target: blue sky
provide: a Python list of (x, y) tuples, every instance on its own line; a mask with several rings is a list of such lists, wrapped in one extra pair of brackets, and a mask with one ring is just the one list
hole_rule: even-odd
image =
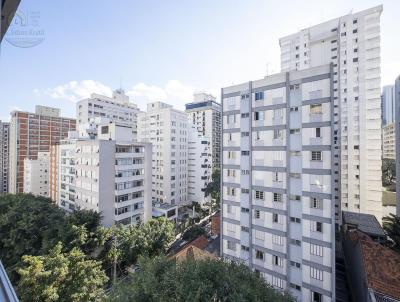
[(44, 29), (44, 41), (35, 47), (27, 48), (15, 47), (3, 39), (0, 55), (0, 119), (7, 120), (12, 109), (33, 110), (37, 103), (61, 108), (63, 115), (71, 117), (75, 115), (75, 101), (94, 92), (109, 94), (112, 90), (121, 86), (131, 95), (131, 99), (144, 109), (147, 101), (164, 100), (183, 110), (184, 101), (190, 101), (192, 91), (209, 91), (217, 95), (221, 87), (265, 76), (268, 68), (269, 73), (278, 72), (280, 67), (278, 38), (304, 28), (353, 11), (357, 11), (383, 3), (384, 7), (381, 22), (382, 44), (382, 85), (390, 84), (400, 72), (400, 40), (398, 35), (400, 0), (382, 1), (369, 0), (349, 1), (323, 1), (205, 0), (165, 0), (161, 1), (149, 0), (144, 1), (122, 0), (109, 1), (103, 0), (21, 0), (20, 10), (24, 12), (40, 12), (39, 26)]

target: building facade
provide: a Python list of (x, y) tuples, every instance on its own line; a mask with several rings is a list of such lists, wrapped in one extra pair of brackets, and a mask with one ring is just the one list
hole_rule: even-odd
[(211, 201), (211, 195), (205, 197), (205, 189), (211, 181), (212, 167), (212, 152), (211, 143), (209, 139), (198, 132), (196, 126), (189, 124), (188, 131), (188, 201), (191, 205), (194, 201), (198, 203), (202, 206)]
[(335, 301), (335, 211), (333, 195), (334, 180), (332, 166), (333, 158), (333, 68), (331, 64), (300, 71), (294, 71), (268, 76), (263, 79), (229, 87), (222, 89), (223, 126), (221, 198), (222, 217), (221, 222), (221, 249), (223, 257), (245, 263), (264, 276), (268, 283), (272, 284), (275, 288), (288, 291), (300, 301)]
[(138, 141), (152, 143), (153, 147), (152, 167), (153, 173), (152, 203), (164, 203), (181, 206), (188, 204), (188, 120), (185, 113), (175, 109), (170, 105), (160, 102), (156, 102), (147, 104), (147, 112), (138, 113)]
[(4, 193), (8, 193), (9, 169), (9, 134), (10, 124), (5, 122), (0, 121), (0, 177), (0, 194)]
[[(59, 179), (59, 198), (58, 203), (60, 207), (68, 211), (79, 209), (87, 209), (102, 213), (102, 221), (105, 226), (110, 226), (114, 224), (137, 224), (145, 222), (151, 218), (151, 156), (152, 148), (151, 144), (134, 142), (131, 139), (132, 128), (121, 125), (115, 127), (115, 123), (101, 122), (93, 129), (97, 134), (89, 133), (87, 137), (79, 137), (76, 132), (70, 134), (69, 139), (60, 142)], [(121, 138), (116, 141), (116, 137)], [(126, 140), (121, 139), (124, 136)]]
[(212, 169), (219, 168), (220, 163), (221, 141), (222, 136), (221, 119), (221, 105), (215, 101), (217, 99), (210, 94), (202, 93), (196, 93), (194, 96), (194, 102), (185, 105), (187, 114), (190, 122), (197, 127), (198, 132), (204, 136), (210, 139), (212, 155)]
[(337, 222), (340, 223), (340, 209), (375, 215), (381, 222), (382, 214), (382, 185), (381, 180), (382, 174), (381, 117), (380, 80), (380, 16), (382, 12), (382, 6), (378, 6), (353, 14), (349, 14), (303, 30), (280, 39), (281, 55), (281, 71), (296, 70), (301, 70), (325, 64), (333, 63), (334, 72), (334, 132), (333, 143), (335, 147), (335, 158), (339, 159), (334, 164), (335, 184), (334, 193), (337, 209), (336, 214)]
[[(395, 125), (396, 145), (396, 154), (400, 154), (400, 76), (398, 76), (395, 81)], [(399, 217), (400, 215), (400, 181), (396, 181), (396, 213)], [(396, 175), (400, 175), (400, 162), (398, 159), (396, 162)]]
[(395, 101), (394, 86), (392, 85), (387, 85), (382, 88), (381, 104), (382, 116), (382, 126), (387, 126), (385, 125), (391, 124), (395, 122)]
[(107, 118), (120, 124), (123, 125), (132, 127), (132, 139), (134, 142), (137, 138), (137, 115), (140, 111), (134, 103), (130, 102), (129, 98), (122, 89), (119, 89), (114, 91), (111, 98), (106, 96), (96, 94), (92, 94), (90, 98), (79, 101), (76, 106), (77, 122), (79, 124), (86, 124), (96, 117)]
[(396, 124), (392, 123), (387, 125), (382, 128), (382, 155), (383, 159), (396, 159), (396, 140), (395, 129), (395, 125)]
[(59, 111), (50, 109), (45, 110), (43, 106), (37, 106), (35, 113), (16, 111), (11, 112), (10, 132), (9, 163), (9, 193), (20, 193), (24, 192), (23, 184), (24, 182), (24, 158), (36, 160), (39, 152), (50, 152), (50, 146), (57, 143), (62, 139), (67, 137), (69, 131), (73, 131), (76, 127), (76, 123), (75, 119), (67, 118), (59, 116)]
[(49, 168), (50, 164), (50, 152), (38, 152), (37, 159), (24, 158), (24, 193), (30, 193), (39, 196), (46, 197), (50, 197), (50, 188), (49, 184), (50, 172)]

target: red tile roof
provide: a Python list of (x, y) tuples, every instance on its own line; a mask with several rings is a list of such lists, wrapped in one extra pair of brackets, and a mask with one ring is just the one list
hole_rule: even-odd
[(351, 240), (360, 245), (363, 258), (364, 268), (367, 280), (368, 287), (379, 293), (387, 295), (396, 299), (400, 299), (400, 255), (389, 248), (375, 242), (367, 235), (359, 231), (351, 231), (349, 235)]

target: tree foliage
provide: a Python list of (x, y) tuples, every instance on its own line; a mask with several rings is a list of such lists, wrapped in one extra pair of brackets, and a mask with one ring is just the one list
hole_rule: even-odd
[(174, 224), (163, 216), (159, 218), (150, 220), (145, 224), (138, 226), (115, 226), (109, 230), (109, 240), (106, 246), (106, 260), (111, 264), (117, 256), (119, 266), (121, 270), (136, 263), (139, 256), (144, 255), (151, 257), (165, 253), (169, 245), (174, 239)]
[(389, 237), (394, 241), (394, 245), (392, 248), (397, 251), (400, 252), (400, 217), (393, 214), (388, 215), (390, 216), (383, 217), (383, 227)]
[(17, 270), (21, 277), (17, 291), (21, 301), (30, 301), (34, 302), (51, 301), (69, 301), (73, 302), (84, 301), (97, 301), (104, 296), (103, 286), (108, 279), (101, 267), (101, 262), (88, 259), (83, 252), (74, 247), (70, 252), (62, 253), (62, 244), (58, 243), (54, 248), (50, 250), (49, 254), (44, 256), (23, 256), (23, 262), (22, 267)]
[(220, 184), (221, 178), (221, 172), (218, 168), (213, 171), (212, 176), (212, 180), (207, 186), (205, 189), (205, 196), (211, 195), (211, 197), (214, 201), (214, 204), (212, 204), (212, 211), (219, 209), (220, 199), (221, 194), (220, 190), (221, 190)]
[(99, 240), (95, 239), (96, 235), (94, 235), (100, 224), (100, 215), (91, 211), (78, 211), (68, 216), (65, 212), (52, 203), (50, 199), (42, 197), (38, 197), (28, 194), (23, 194), (13, 195), (9, 194), (0, 197), (0, 258), (5, 266), (14, 284), (17, 279), (16, 269), (21, 262), (22, 255), (44, 255), (60, 241), (64, 243), (65, 250), (69, 250), (75, 247), (83, 248), (86, 253), (93, 249)]
[(384, 186), (390, 186), (392, 183), (393, 185), (394, 180), (396, 177), (396, 164), (394, 159), (388, 159), (384, 158), (382, 161), (382, 181)]
[(193, 226), (186, 230), (183, 235), (182, 238), (182, 239), (187, 241), (191, 241), (198, 237), (202, 235), (206, 235), (207, 233), (207, 232), (204, 227), (203, 227), (199, 225), (193, 225)]
[(247, 266), (217, 260), (195, 261), (191, 260), (182, 262), (178, 264), (173, 260), (162, 257), (151, 258), (141, 258), (139, 261), (140, 271), (133, 274), (131, 280), (123, 282), (116, 286), (107, 300), (112, 301), (158, 301), (162, 302), (173, 301), (189, 301), (193, 302), (208, 301), (294, 301), (288, 294), (282, 294), (273, 289), (264, 279), (253, 272)]

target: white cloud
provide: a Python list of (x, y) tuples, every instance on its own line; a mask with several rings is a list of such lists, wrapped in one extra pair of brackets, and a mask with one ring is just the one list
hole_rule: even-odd
[[(171, 104), (177, 109), (183, 110), (185, 103), (193, 101), (193, 96), (194, 88), (183, 84), (183, 83), (178, 80), (169, 80), (162, 86), (148, 84), (141, 82), (133, 86), (125, 92), (130, 97), (132, 102), (136, 103), (141, 109), (145, 110), (148, 102), (161, 101)], [(65, 84), (57, 86), (53, 88), (41, 89), (34, 89), (34, 94), (41, 96), (47, 96), (54, 99), (61, 99), (76, 102), (82, 99), (87, 98), (93, 93), (97, 93), (102, 95), (111, 96), (112, 94), (112, 89), (108, 86), (93, 80), (84, 80), (82, 81), (71, 81)]]
[(37, 95), (46, 95), (52, 98), (57, 99), (62, 99), (67, 100), (72, 102), (76, 102), (82, 99), (90, 97), (91, 93), (95, 93), (108, 96), (112, 96), (112, 89), (109, 87), (99, 82), (92, 80), (84, 80), (80, 81), (71, 81), (66, 84), (57, 86), (53, 88), (49, 88), (42, 90), (38, 89), (34, 89), (34, 93)]
[(194, 90), (192, 87), (184, 85), (183, 83), (178, 80), (170, 80), (163, 86), (149, 85), (144, 83), (140, 83), (135, 85), (127, 91), (127, 94), (132, 97), (132, 100), (139, 105), (142, 109), (145, 109), (147, 103), (157, 101), (163, 101), (172, 105), (178, 109), (184, 109), (184, 104), (193, 100), (193, 94)]

